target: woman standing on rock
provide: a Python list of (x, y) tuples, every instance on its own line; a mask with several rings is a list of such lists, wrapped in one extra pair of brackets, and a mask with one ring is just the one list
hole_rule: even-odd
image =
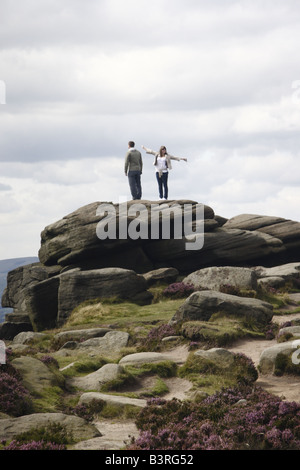
[(155, 156), (154, 164), (156, 172), (156, 176), (158, 184), (159, 194), (160, 199), (168, 200), (168, 173), (172, 168), (171, 164), (171, 160), (175, 160), (178, 161), (182, 160), (187, 162), (187, 158), (182, 158), (169, 155), (165, 146), (161, 146), (158, 152), (152, 150), (147, 148), (142, 145), (142, 147), (146, 152)]

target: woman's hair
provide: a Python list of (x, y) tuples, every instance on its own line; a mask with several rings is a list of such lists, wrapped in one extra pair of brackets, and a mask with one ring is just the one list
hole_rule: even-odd
[[(167, 152), (167, 150), (165, 146), (161, 146), (159, 150), (159, 154), (161, 158), (162, 157), (165, 155), (162, 154), (162, 150), (165, 150), (166, 151), (165, 154), (166, 156)], [(153, 164), (157, 165), (157, 161), (158, 153), (155, 158), (155, 163)]]
[(159, 153), (162, 158), (163, 154), (162, 156), (162, 150), (165, 150), (167, 155), (167, 150), (165, 146), (161, 146), (159, 150)]

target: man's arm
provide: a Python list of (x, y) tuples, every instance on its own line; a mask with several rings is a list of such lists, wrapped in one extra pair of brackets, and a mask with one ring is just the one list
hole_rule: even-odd
[(125, 163), (124, 167), (125, 175), (127, 176), (128, 169), (129, 163), (129, 152), (127, 152), (125, 158)]

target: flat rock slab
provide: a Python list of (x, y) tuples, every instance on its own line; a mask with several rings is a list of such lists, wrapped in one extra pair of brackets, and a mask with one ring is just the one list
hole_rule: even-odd
[(136, 399), (123, 396), (113, 395), (109, 395), (98, 392), (88, 392), (83, 394), (82, 394), (79, 400), (79, 404), (88, 404), (95, 400), (96, 401), (103, 401), (108, 404), (113, 404), (119, 406), (125, 406), (127, 405), (141, 407), (145, 407), (147, 403), (147, 400), (141, 399)]
[(151, 352), (142, 352), (140, 353), (136, 353), (125, 356), (119, 361), (119, 364), (124, 365), (135, 365), (147, 363), (156, 363), (160, 362), (169, 361), (171, 357), (166, 354)]
[(106, 328), (91, 328), (89, 329), (84, 329), (74, 330), (62, 331), (58, 333), (54, 336), (54, 339), (56, 339), (68, 341), (72, 339), (73, 340), (86, 340), (92, 338), (98, 337), (102, 337), (112, 329)]
[(117, 353), (123, 348), (127, 346), (129, 339), (129, 334), (126, 332), (114, 330), (107, 332), (104, 337), (99, 337), (91, 338), (85, 341), (76, 344), (76, 351), (87, 351), (92, 350), (96, 354), (100, 354), (105, 355)]
[(268, 268), (264, 267), (259, 267), (255, 268), (256, 274), (257, 272), (258, 277), (263, 278), (276, 276), (284, 278), (286, 280), (293, 278), (299, 278), (300, 276), (300, 262), (296, 262), (298, 263), (289, 263), (282, 265), (277, 266)]

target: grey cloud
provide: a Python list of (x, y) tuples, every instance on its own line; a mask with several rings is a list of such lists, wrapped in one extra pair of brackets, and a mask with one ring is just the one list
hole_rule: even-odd
[(8, 185), (1, 183), (0, 184), (0, 191), (8, 191), (12, 190), (12, 187)]
[[(6, 104), (0, 107), (0, 164), (3, 181), (0, 185), (1, 197), (11, 203), (5, 206), (14, 208), (13, 201), (22, 201), (25, 193), (28, 204), (28, 220), (37, 220), (36, 200), (47, 186), (47, 198), (42, 198), (45, 221), (49, 217), (56, 220), (58, 208), (53, 206), (53, 184), (65, 196), (60, 198), (60, 217), (91, 197), (113, 197), (116, 192), (128, 186), (123, 174), (123, 162), (128, 140), (157, 149), (164, 143), (170, 152), (188, 157), (189, 163), (182, 174), (182, 166), (175, 167), (170, 178), (170, 194), (200, 199), (223, 209), (223, 198), (232, 215), (242, 208), (255, 207), (255, 202), (267, 212), (269, 200), (276, 206), (278, 200), (283, 208), (291, 203), (290, 194), (296, 193), (300, 142), (300, 101), (292, 104), (292, 83), (299, 80), (298, 47), (300, 36), (300, 6), (298, 0), (225, 0), (151, 0), (88, 0), (22, 0), (16, 9), (14, 0), (1, 0), (1, 79), (6, 83)], [(144, 155), (146, 165), (143, 180), (148, 194), (157, 196), (152, 161)], [(93, 193), (77, 194), (79, 183), (93, 186)], [(253, 182), (257, 185), (251, 195), (246, 192)], [(88, 161), (92, 166), (85, 170), (84, 164)], [(278, 195), (280, 186), (285, 196)], [(243, 192), (243, 181), (248, 186)], [(237, 188), (231, 195), (231, 186)]]

